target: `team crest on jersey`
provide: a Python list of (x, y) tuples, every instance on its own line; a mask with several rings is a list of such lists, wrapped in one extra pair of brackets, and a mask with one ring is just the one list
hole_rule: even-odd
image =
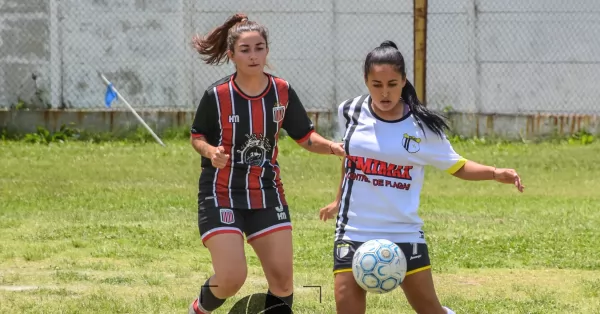
[(273, 110), (273, 120), (276, 124), (277, 123), (281, 122), (284, 118), (285, 114), (286, 106), (285, 106), (278, 102), (277, 101), (274, 105)]
[(262, 166), (265, 160), (267, 153), (271, 150), (271, 146), (268, 140), (264, 135), (260, 134), (252, 134), (247, 136), (246, 134), (247, 140), (242, 147), (242, 149), (236, 151), (241, 154), (241, 160), (236, 163), (243, 164), (254, 166)]
[(350, 244), (344, 243), (339, 243), (336, 247), (336, 254), (338, 257), (339, 258), (343, 258), (348, 255), (348, 254), (350, 251)]
[(233, 210), (225, 208), (221, 208), (220, 211), (220, 221), (225, 224), (232, 224), (235, 222), (235, 218)]
[(414, 136), (409, 135), (406, 133), (404, 133), (403, 140), (403, 147), (410, 153), (415, 153), (419, 151), (420, 150), (420, 146), (421, 138), (418, 138)]

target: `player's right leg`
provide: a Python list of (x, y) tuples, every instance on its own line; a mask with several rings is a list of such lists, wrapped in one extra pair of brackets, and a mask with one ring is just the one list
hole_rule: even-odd
[(247, 274), (247, 267), (244, 249), (244, 241), (241, 229), (243, 225), (243, 216), (236, 210), (201, 205), (198, 211), (198, 223), (203, 244), (208, 248), (211, 256), (214, 273), (202, 286), (199, 296), (190, 306), (189, 314), (208, 314), (221, 306), (226, 299), (236, 294), (245, 282)]
[(343, 313), (352, 314), (364, 314), (366, 311), (366, 292), (357, 284), (352, 272), (352, 261), (355, 250), (363, 243), (350, 241), (339, 240), (334, 242), (334, 291), (336, 306), (336, 312), (339, 314)]

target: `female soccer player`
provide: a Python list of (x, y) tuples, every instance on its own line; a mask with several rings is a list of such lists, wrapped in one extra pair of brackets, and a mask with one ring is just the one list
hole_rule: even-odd
[(522, 192), (523, 188), (519, 177), (514, 169), (500, 169), (479, 164), (465, 159), (454, 151), (444, 134), (447, 125), (443, 119), (420, 104), (413, 86), (407, 81), (404, 58), (393, 42), (385, 41), (367, 55), (364, 65), (364, 77), (369, 93), (346, 101), (339, 106), (338, 117), (341, 131), (344, 137), (346, 156), (342, 169), (342, 178), (336, 200), (320, 210), (320, 218), (325, 221), (337, 215), (334, 248), (334, 282), (337, 313), (352, 314), (366, 312), (366, 293), (355, 281), (351, 268), (354, 251), (363, 243), (372, 239), (387, 239), (398, 244), (407, 258), (407, 272), (402, 287), (408, 301), (417, 313), (438, 314), (455, 313), (440, 304), (435, 292), (427, 246), (422, 229), (423, 223), (417, 212), (424, 175), (424, 165), (431, 165), (464, 180), (495, 180), (502, 183), (513, 184)]
[(345, 152), (341, 144), (329, 141), (315, 133), (312, 123), (294, 89), (284, 80), (264, 72), (269, 46), (267, 30), (264, 26), (249, 20), (245, 14), (236, 14), (203, 38), (195, 37), (192, 42), (207, 64), (220, 64), (223, 60), (235, 63), (235, 73), (219, 80), (205, 90), (198, 107), (191, 130), (191, 144), (201, 156), (202, 170), (199, 181), (198, 204), (198, 222), (201, 238), (211, 255), (214, 274), (202, 286), (199, 297), (190, 306), (190, 313), (209, 313), (222, 305), (226, 299), (236, 294), (245, 281), (247, 273), (243, 234), (260, 259), (269, 287), (267, 292), (271, 297), (266, 307), (283, 300), (291, 309), (293, 297), (293, 254), (290, 216), (277, 160), (278, 152), (278, 136), (282, 128), (302, 147), (314, 153), (344, 156)]

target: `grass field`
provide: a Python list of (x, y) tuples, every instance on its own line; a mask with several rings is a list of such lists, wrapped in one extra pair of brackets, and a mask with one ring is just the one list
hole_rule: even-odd
[[(0, 141), (0, 313), (187, 313), (188, 305), (212, 270), (207, 250), (201, 246), (197, 229), (196, 198), (199, 158), (186, 141), (176, 141), (163, 148), (155, 144), (79, 143), (36, 145)], [(443, 303), (459, 313), (600, 313), (600, 145), (538, 144), (478, 145), (460, 142), (454, 148), (467, 157), (485, 163), (517, 168), (527, 188), (523, 195), (513, 187), (492, 182), (465, 182), (433, 169), (428, 169), (421, 210), (431, 254), (437, 290)], [(332, 200), (339, 178), (339, 160), (332, 156), (308, 155), (288, 139), (281, 143), (280, 161), (295, 229), (295, 313), (333, 313), (332, 240), (334, 223), (318, 221), (318, 209)], [(412, 313), (400, 289), (387, 295), (369, 297), (368, 313)], [(227, 313), (235, 300), (247, 294), (266, 291), (267, 286), (254, 253), (248, 249), (249, 275), (242, 292), (214, 313)], [(322, 285), (322, 304), (316, 288), (302, 288), (307, 285)]]

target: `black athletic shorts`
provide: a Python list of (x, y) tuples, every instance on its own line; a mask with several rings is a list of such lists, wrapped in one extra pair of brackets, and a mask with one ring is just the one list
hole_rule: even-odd
[[(420, 271), (426, 270), (431, 268), (430, 258), (428, 251), (427, 244), (423, 243), (396, 243), (405, 255), (407, 266), (406, 276), (410, 275)], [(352, 261), (357, 248), (365, 242), (359, 242), (344, 240), (339, 240), (334, 242), (334, 249), (333, 253), (334, 261), (334, 265), (333, 270), (334, 274), (345, 272), (352, 272)]]
[(242, 236), (245, 234), (248, 243), (255, 239), (269, 234), (278, 231), (292, 228), (288, 206), (282, 206), (259, 209), (235, 209), (220, 207), (215, 207), (213, 202), (202, 201), (198, 207), (198, 226), (203, 244), (214, 235), (226, 233), (238, 233)]

